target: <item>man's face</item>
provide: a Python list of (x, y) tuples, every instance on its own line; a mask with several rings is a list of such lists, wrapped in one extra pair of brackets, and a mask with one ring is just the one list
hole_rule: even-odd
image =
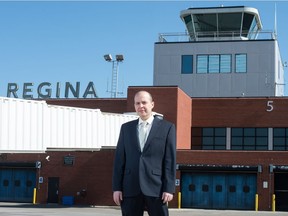
[(135, 96), (134, 100), (134, 104), (135, 110), (139, 116), (142, 120), (146, 120), (151, 116), (153, 107), (154, 107), (154, 103), (152, 100), (151, 96), (146, 92), (140, 92)]

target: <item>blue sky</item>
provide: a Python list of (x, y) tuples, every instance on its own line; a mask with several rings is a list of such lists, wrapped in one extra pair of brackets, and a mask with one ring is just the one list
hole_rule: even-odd
[[(0, 1), (0, 96), (6, 97), (8, 83), (17, 83), (19, 87), (19, 97), (21, 97), (24, 83), (33, 83), (32, 94), (37, 98), (37, 87), (42, 82), (50, 82), (52, 86), (52, 97), (55, 96), (56, 83), (60, 82), (62, 87), (67, 81), (74, 85), (78, 80), (81, 84), (81, 96), (90, 81), (94, 82), (97, 93), (100, 98), (110, 97), (110, 90), (111, 82), (112, 64), (104, 61), (103, 55), (109, 53), (113, 56), (117, 54), (123, 54), (125, 59), (119, 66), (119, 73), (118, 90), (124, 93), (119, 97), (126, 97), (127, 86), (148, 86), (153, 85), (153, 69), (154, 43), (158, 41), (158, 33), (185, 32), (185, 26), (179, 17), (181, 11), (191, 7), (233, 6), (249, 6), (257, 8), (260, 14), (264, 30), (274, 30), (274, 23), (275, 1), (155, 1), (15, 1)], [(276, 3), (277, 13), (277, 25), (278, 39), (283, 61), (288, 61), (288, 32), (287, 28), (288, 12), (288, 2), (280, 1)], [(288, 85), (284, 94), (288, 96)], [(63, 86), (61, 95), (62, 98), (65, 90)], [(288, 83), (287, 76), (284, 83)], [(287, 74), (287, 67), (284, 72)]]

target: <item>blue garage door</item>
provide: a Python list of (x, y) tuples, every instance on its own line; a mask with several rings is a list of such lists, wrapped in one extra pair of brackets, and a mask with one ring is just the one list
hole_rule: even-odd
[(33, 189), (35, 188), (36, 182), (36, 173), (35, 169), (0, 169), (0, 201), (24, 202), (32, 202), (33, 200)]
[(255, 198), (257, 181), (256, 180), (256, 174), (248, 174), (210, 173), (198, 173), (182, 172), (181, 175), (181, 186), (182, 204), (181, 204), (183, 208), (191, 208), (214, 209), (230, 209), (253, 210), (255, 207)]

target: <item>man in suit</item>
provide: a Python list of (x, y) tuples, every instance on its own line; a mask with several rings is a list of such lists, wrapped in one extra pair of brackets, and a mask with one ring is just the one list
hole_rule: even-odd
[(175, 190), (176, 164), (176, 138), (175, 125), (165, 120), (153, 116), (152, 111), (154, 104), (151, 94), (146, 91), (138, 91), (134, 97), (134, 106), (136, 111), (139, 116), (139, 119), (124, 123), (121, 128), (116, 150), (115, 155), (113, 175), (113, 199), (116, 204), (121, 206), (122, 216), (143, 216), (145, 208), (150, 216), (169, 216), (167, 203), (173, 199), (173, 194)]

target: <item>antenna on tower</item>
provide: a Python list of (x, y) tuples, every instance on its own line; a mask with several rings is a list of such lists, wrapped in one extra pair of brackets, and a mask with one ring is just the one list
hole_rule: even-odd
[(277, 6), (275, 1), (274, 10), (274, 36), (276, 40), (277, 38)]

